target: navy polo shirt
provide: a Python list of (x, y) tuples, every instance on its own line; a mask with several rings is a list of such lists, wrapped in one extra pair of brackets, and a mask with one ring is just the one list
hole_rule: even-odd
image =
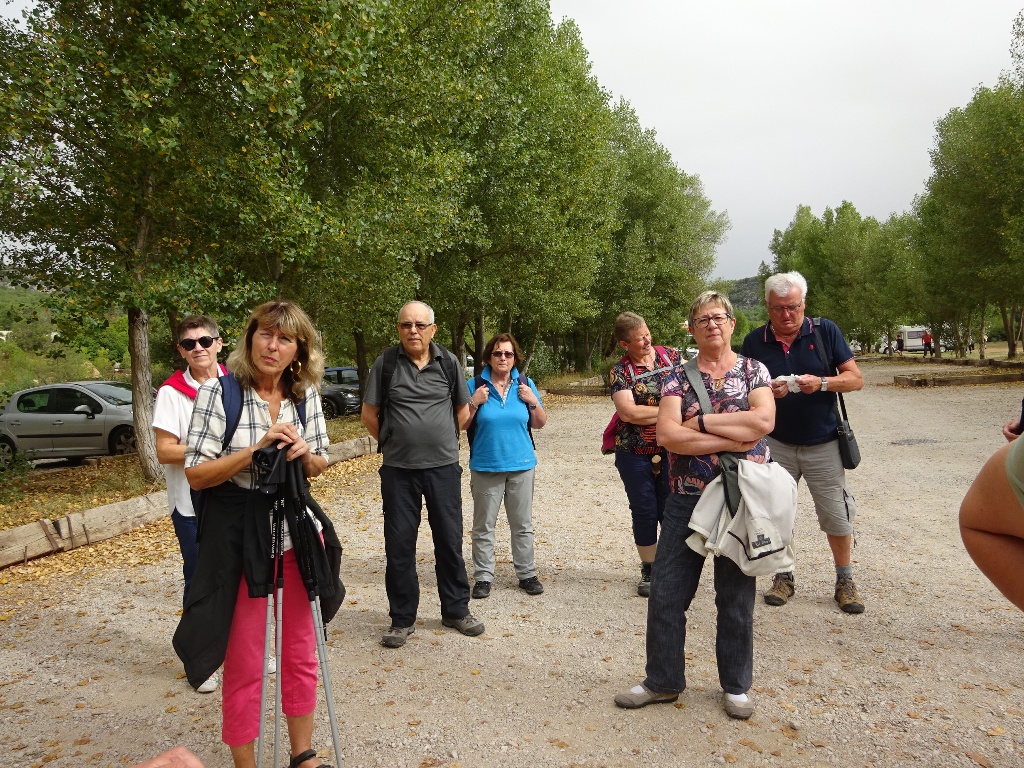
[[(791, 393), (775, 401), (776, 407), (775, 430), (769, 435), (778, 441), (793, 445), (817, 445), (837, 439), (838, 420), (836, 393), (819, 391), (811, 394)], [(787, 351), (775, 337), (769, 324), (753, 330), (745, 337), (742, 347), (742, 354), (764, 363), (772, 378), (782, 375), (798, 375), (809, 374), (819, 377), (833, 375), (833, 370), (825, 370), (818, 350), (811, 319), (806, 317), (799, 333)], [(855, 357), (837, 325), (822, 317), (819, 329), (827, 347), (825, 353), (834, 369)]]

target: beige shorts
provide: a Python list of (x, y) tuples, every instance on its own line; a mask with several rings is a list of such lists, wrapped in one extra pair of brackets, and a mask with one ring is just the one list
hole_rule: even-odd
[(828, 535), (841, 536), (853, 535), (856, 506), (854, 498), (845, 484), (845, 474), (837, 440), (818, 445), (802, 446), (786, 444), (769, 437), (767, 439), (772, 459), (782, 465), (797, 482), (804, 480), (812, 497), (819, 522), (820, 529)]

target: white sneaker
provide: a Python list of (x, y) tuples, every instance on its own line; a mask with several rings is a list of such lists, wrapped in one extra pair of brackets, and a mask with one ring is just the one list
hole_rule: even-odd
[(266, 666), (267, 674), (275, 674), (277, 669), (276, 656), (272, 656), (267, 658)]
[(196, 692), (205, 694), (214, 692), (217, 688), (219, 683), (219, 679), (218, 674), (215, 673), (210, 677), (197, 688), (196, 687)]

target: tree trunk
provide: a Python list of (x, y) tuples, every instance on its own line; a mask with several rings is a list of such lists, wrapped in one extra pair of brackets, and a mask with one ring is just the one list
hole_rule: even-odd
[(1017, 351), (1017, 334), (1015, 324), (1015, 308), (1002, 304), (999, 307), (1007, 338), (1007, 355), (1008, 359), (1012, 359), (1016, 357)]
[(539, 337), (539, 331), (540, 323), (538, 322), (535, 327), (530, 339), (528, 352), (526, 352), (526, 356), (522, 365), (521, 374), (528, 376), (528, 371), (534, 355)]
[(128, 311), (128, 331), (133, 397), (133, 415), (136, 445), (144, 477), (151, 482), (162, 476), (162, 469), (156, 457), (155, 437), (152, 427), (154, 408), (148, 329), (149, 317), (144, 311), (136, 307), (130, 307)]
[(987, 346), (986, 321), (986, 317), (987, 313), (983, 311), (980, 316), (978, 344), (979, 352), (979, 360), (985, 360), (987, 356), (986, 354)]
[(368, 374), (369, 367), (366, 360), (366, 346), (364, 333), (360, 330), (353, 330), (353, 334), (355, 345), (355, 357), (359, 384), (360, 396), (362, 397), (365, 389), (365, 385)]
[(582, 334), (583, 362), (583, 371), (590, 375), (593, 371), (593, 362), (592, 358), (593, 346), (593, 341), (589, 327), (584, 327)]
[(484, 315), (481, 309), (475, 318), (474, 337), (474, 343), (475, 347), (474, 354), (474, 375), (480, 375), (486, 362), (482, 359), (485, 346), (485, 342), (484, 335), (485, 331), (484, 326)]

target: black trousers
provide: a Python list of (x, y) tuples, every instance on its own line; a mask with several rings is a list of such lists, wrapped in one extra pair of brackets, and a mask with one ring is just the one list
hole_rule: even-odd
[(468, 614), (470, 593), (465, 563), (462, 552), (463, 530), (461, 487), (462, 468), (457, 462), (445, 466), (423, 469), (406, 469), (383, 465), (380, 470), (383, 507), (386, 566), (385, 584), (389, 602), (392, 625), (398, 627), (412, 626), (416, 619), (420, 592), (416, 564), (416, 547), (422, 507), (425, 500), (434, 547), (435, 571), (442, 616), (446, 618), (462, 618)]

